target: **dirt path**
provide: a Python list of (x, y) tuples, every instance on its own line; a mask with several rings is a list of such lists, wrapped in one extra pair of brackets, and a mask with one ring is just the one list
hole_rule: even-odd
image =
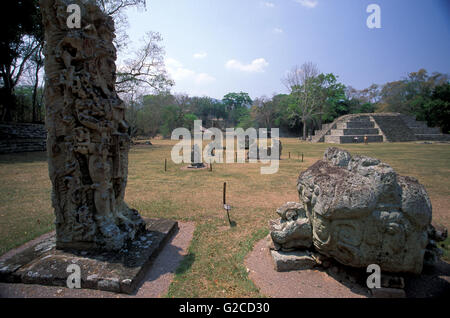
[[(264, 238), (256, 244), (253, 250), (247, 257), (245, 261), (245, 265), (248, 269), (250, 278), (260, 290), (262, 294), (268, 297), (279, 298), (359, 298), (370, 297), (369, 290), (351, 279), (350, 280), (342, 269), (338, 268), (339, 273), (329, 274), (325, 271), (319, 270), (309, 270), (285, 272), (279, 272), (275, 271), (272, 258), (267, 247), (267, 242)], [(419, 276), (405, 276), (405, 288), (406, 296), (411, 298), (440, 297), (450, 294), (450, 264), (441, 261), (432, 268), (424, 269), (423, 273)]]

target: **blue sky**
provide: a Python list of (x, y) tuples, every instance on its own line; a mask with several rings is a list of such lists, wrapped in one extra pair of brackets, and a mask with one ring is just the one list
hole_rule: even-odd
[[(373, 83), (379, 84), (399, 79), (408, 73), (423, 68), (431, 72), (450, 73), (450, 1), (445, 0), (247, 0), (147, 0), (147, 11), (128, 10), (130, 27), (127, 31), (134, 44), (149, 30), (160, 32), (164, 38), (163, 42), (166, 52), (166, 65), (176, 83), (173, 92), (222, 98), (228, 92), (248, 92), (252, 98), (287, 92), (280, 79), (294, 66), (309, 61), (316, 63), (321, 72), (337, 74), (341, 82), (359, 89), (367, 87)], [(375, 3), (381, 7), (381, 29), (369, 29), (365, 23), (369, 15), (366, 11), (367, 5)]]

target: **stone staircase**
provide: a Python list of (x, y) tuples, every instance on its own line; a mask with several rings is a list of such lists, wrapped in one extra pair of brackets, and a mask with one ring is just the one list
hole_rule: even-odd
[(428, 127), (426, 122), (421, 121), (417, 121), (414, 117), (397, 113), (371, 113), (369, 114), (353, 114), (345, 115), (337, 119), (332, 123), (323, 125), (321, 130), (317, 130), (312, 138), (312, 142), (341, 143), (352, 143), (356, 142), (360, 143), (364, 143), (364, 136), (367, 136), (369, 143), (376, 142), (397, 142), (420, 141), (450, 141), (450, 135), (441, 133), (438, 127)]
[(44, 125), (38, 124), (30, 124), (18, 123), (10, 124), (0, 123), (0, 154), (11, 153), (41, 151), (46, 151), (46, 130)]
[(327, 143), (364, 143), (364, 137), (367, 136), (368, 142), (383, 142), (384, 139), (382, 134), (380, 134), (380, 129), (376, 127), (376, 123), (372, 120), (370, 116), (361, 116), (352, 118), (345, 122), (337, 123), (334, 128), (330, 129), (329, 134), (326, 134), (324, 140)]
[(438, 141), (450, 141), (450, 136), (442, 133), (438, 127), (429, 127), (425, 121), (418, 121), (412, 116), (405, 115), (401, 115), (403, 122), (411, 129), (415, 136), (417, 140)]

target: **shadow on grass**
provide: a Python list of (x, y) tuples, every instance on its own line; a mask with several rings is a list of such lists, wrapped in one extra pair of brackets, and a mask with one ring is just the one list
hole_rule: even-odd
[(181, 275), (187, 272), (192, 266), (195, 260), (195, 253), (189, 252), (183, 259), (178, 267), (175, 272), (175, 274), (180, 275)]

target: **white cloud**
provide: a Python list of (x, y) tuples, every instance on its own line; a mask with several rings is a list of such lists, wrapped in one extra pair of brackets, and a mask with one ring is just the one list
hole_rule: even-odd
[(274, 8), (275, 6), (275, 4), (271, 2), (261, 2), (261, 5), (267, 8)]
[(247, 72), (264, 72), (264, 69), (270, 64), (263, 58), (259, 58), (254, 60), (249, 64), (243, 64), (239, 61), (234, 59), (228, 61), (225, 65), (226, 68), (232, 70), (237, 70)]
[(178, 61), (172, 58), (166, 58), (165, 63), (167, 67), (180, 68), (182, 67), (182, 64)]
[(207, 57), (207, 53), (205, 52), (197, 52), (199, 53), (196, 53), (192, 56), (197, 59), (202, 59)]
[(282, 34), (284, 32), (282, 28), (277, 27), (273, 29), (273, 33), (278, 34)]
[(214, 82), (216, 79), (212, 76), (206, 73), (198, 73), (192, 70), (185, 68), (182, 63), (172, 58), (167, 58), (165, 62), (167, 70), (172, 79), (176, 81), (189, 81), (193, 82), (198, 85), (205, 85)]
[(318, 0), (296, 0), (294, 1), (305, 7), (310, 8), (315, 8), (318, 4)]
[(208, 84), (214, 82), (216, 79), (210, 75), (206, 73), (200, 73), (195, 75), (195, 79), (194, 80), (196, 84), (201, 85)]

